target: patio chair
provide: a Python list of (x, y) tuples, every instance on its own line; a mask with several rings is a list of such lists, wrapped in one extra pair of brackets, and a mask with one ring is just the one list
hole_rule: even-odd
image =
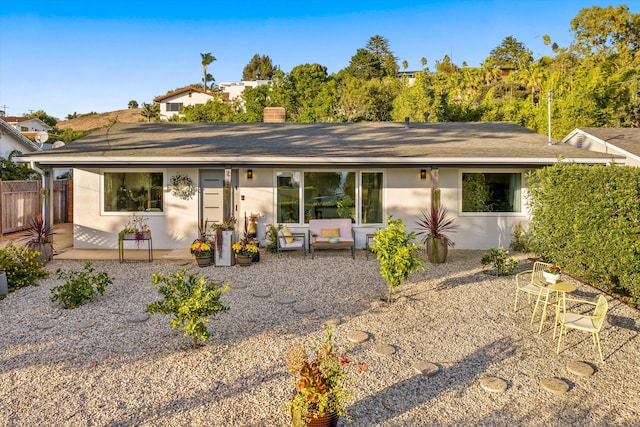
[[(594, 345), (597, 347), (601, 361), (604, 362), (599, 333), (604, 323), (608, 309), (608, 300), (601, 294), (595, 302), (586, 300), (567, 298), (562, 298), (560, 305), (561, 306), (556, 326), (560, 324), (560, 331), (556, 353), (559, 354), (561, 346), (563, 331), (565, 335), (568, 329), (575, 329), (591, 333)], [(593, 306), (592, 314), (580, 313), (567, 311), (566, 306), (567, 301), (577, 304)], [(579, 307), (578, 305), (574, 310)]]
[[(516, 286), (516, 292), (513, 312), (517, 312), (518, 296), (519, 292), (527, 293), (528, 303), (531, 304), (531, 296), (539, 297), (542, 289), (546, 284), (542, 273), (545, 267), (549, 266), (552, 264), (536, 261), (531, 270), (526, 270), (516, 274), (515, 278)], [(534, 310), (531, 322), (532, 323), (537, 308), (537, 304)], [(526, 276), (531, 275), (530, 280), (526, 280)]]
[(304, 254), (304, 258), (306, 259), (306, 233), (292, 233), (287, 227), (283, 227), (277, 234), (277, 252), (279, 257), (282, 251), (302, 250)]

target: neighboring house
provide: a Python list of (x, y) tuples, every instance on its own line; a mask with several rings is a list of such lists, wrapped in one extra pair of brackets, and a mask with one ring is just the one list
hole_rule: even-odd
[(252, 88), (268, 84), (271, 80), (256, 80), (254, 81), (241, 81), (240, 83), (230, 82), (224, 82), (220, 83), (219, 87), (221, 92), (227, 94), (229, 102), (237, 98), (241, 96), (246, 87), (252, 87)]
[(40, 119), (36, 117), (25, 117), (7, 116), (1, 118), (9, 124), (26, 137), (31, 138), (35, 137), (37, 133), (42, 131), (49, 132), (54, 129)]
[(218, 98), (215, 93), (207, 92), (201, 89), (193, 87), (186, 87), (169, 93), (165, 95), (156, 97), (153, 101), (160, 104), (160, 118), (163, 120), (167, 120), (175, 115), (179, 114), (179, 110), (181, 106), (187, 106), (199, 104), (206, 104), (207, 101)]
[(33, 152), (41, 150), (41, 146), (38, 144), (28, 139), (13, 126), (3, 120), (5, 118), (0, 118), (0, 157), (7, 159), (13, 150), (17, 150), (23, 153)]
[[(198, 234), (198, 226), (206, 220), (221, 221), (231, 215), (239, 219), (238, 230), (242, 230), (245, 216), (259, 213), (258, 238), (265, 239), (266, 224), (286, 223), (294, 232), (305, 232), (312, 218), (352, 217), (357, 247), (364, 247), (366, 235), (384, 226), (388, 215), (402, 219), (410, 230), (415, 229), (418, 214), (430, 206), (433, 189), (440, 188), (442, 203), (455, 219), (459, 229), (451, 236), (459, 249), (485, 249), (493, 247), (508, 247), (515, 224), (528, 225), (529, 214), (526, 202), (526, 172), (556, 163), (560, 155), (565, 162), (592, 164), (609, 164), (613, 158), (608, 154), (578, 149), (565, 144), (547, 144), (547, 137), (511, 123), (425, 123), (363, 122), (354, 123), (119, 123), (56, 149), (20, 156), (45, 171), (55, 168), (74, 167), (74, 180), (83, 183), (74, 189), (74, 247), (79, 249), (118, 248), (117, 236), (132, 211), (147, 216), (153, 233), (153, 247), (159, 249), (187, 249)], [(170, 182), (187, 177), (194, 185), (192, 198), (172, 187)], [(617, 162), (626, 162), (623, 156), (612, 156)]]
[(640, 166), (640, 129), (636, 128), (578, 128), (573, 131), (560, 142), (579, 148), (614, 155), (625, 156), (624, 164), (635, 166)]

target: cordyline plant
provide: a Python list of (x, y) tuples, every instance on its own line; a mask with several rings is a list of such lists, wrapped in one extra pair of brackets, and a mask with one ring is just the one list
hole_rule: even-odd
[(169, 323), (176, 329), (183, 327), (185, 331), (184, 336), (193, 336), (193, 347), (196, 349), (199, 337), (204, 343), (210, 336), (206, 326), (209, 321), (208, 317), (229, 309), (220, 302), (221, 295), (229, 289), (228, 283), (223, 287), (216, 282), (206, 280), (202, 274), (198, 278), (192, 274), (187, 275), (185, 269), (173, 274), (154, 274), (151, 282), (155, 285), (161, 284), (158, 290), (163, 299), (148, 305), (144, 311), (150, 314), (161, 313), (173, 317)]
[(392, 291), (395, 288), (413, 272), (426, 268), (419, 254), (420, 248), (413, 242), (416, 233), (412, 232), (407, 234), (405, 225), (400, 218), (393, 220), (390, 215), (387, 220), (387, 225), (385, 229), (378, 230), (373, 239), (372, 249), (380, 263), (380, 272), (382, 276), (388, 284), (388, 289), (387, 302), (390, 303)]

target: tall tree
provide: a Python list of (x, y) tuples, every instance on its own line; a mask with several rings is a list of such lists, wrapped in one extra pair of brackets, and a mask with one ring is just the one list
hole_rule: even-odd
[(504, 69), (511, 69), (520, 70), (526, 68), (533, 60), (532, 52), (522, 43), (517, 41), (515, 37), (511, 36), (507, 36), (502, 42), (500, 46), (498, 46), (491, 51), (485, 62), (490, 68), (496, 67)]
[(246, 81), (265, 80), (271, 80), (277, 68), (273, 66), (270, 56), (255, 54), (247, 65), (244, 67), (242, 75), (242, 80)]
[(142, 110), (140, 113), (143, 117), (148, 119), (148, 123), (155, 119), (159, 117), (160, 113), (160, 105), (156, 103), (147, 103), (143, 102), (142, 106)]
[(207, 85), (208, 81), (215, 81), (212, 75), (207, 73), (207, 69), (210, 64), (217, 59), (210, 53), (200, 53), (201, 57), (201, 61), (204, 71), (203, 86), (206, 93), (208, 87)]

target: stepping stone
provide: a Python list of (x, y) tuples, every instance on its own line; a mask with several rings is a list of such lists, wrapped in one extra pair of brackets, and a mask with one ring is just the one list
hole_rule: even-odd
[(141, 323), (146, 321), (149, 319), (149, 315), (145, 313), (140, 313), (136, 314), (133, 314), (126, 317), (126, 322), (129, 323)]
[(498, 393), (502, 393), (506, 391), (507, 387), (507, 382), (501, 378), (495, 377), (487, 377), (480, 379), (480, 386), (485, 390), (491, 392)]
[(233, 289), (244, 289), (248, 286), (245, 284), (235, 283), (237, 284), (229, 284), (230, 288)]
[(347, 340), (351, 342), (356, 344), (363, 343), (369, 339), (369, 337), (368, 333), (361, 331), (351, 331), (347, 333)]
[(566, 393), (569, 389), (569, 384), (561, 379), (555, 378), (548, 378), (541, 381), (541, 387), (545, 390), (553, 394), (557, 395), (561, 395)]
[(296, 300), (292, 298), (288, 297), (284, 297), (278, 300), (279, 303), (285, 305), (292, 304), (296, 302)]
[(414, 363), (413, 367), (416, 373), (427, 377), (431, 377), (435, 375), (439, 372), (439, 368), (436, 364), (429, 362), (419, 362), (415, 364)]
[(270, 297), (272, 293), (270, 291), (266, 290), (260, 290), (259, 291), (255, 291), (252, 295), (257, 298), (266, 298)]
[(397, 351), (396, 350), (393, 346), (385, 344), (379, 344), (374, 347), (374, 352), (380, 356), (389, 356), (395, 353)]
[(326, 327), (329, 326), (333, 328), (333, 327), (337, 327), (341, 322), (342, 321), (338, 318), (329, 318), (331, 319), (327, 319), (322, 322), (322, 326)]
[(81, 330), (90, 328), (94, 326), (95, 325), (95, 321), (88, 320), (80, 322), (76, 325), (76, 329), (80, 329)]
[(578, 361), (572, 361), (567, 364), (567, 368), (568, 372), (574, 375), (581, 377), (588, 377), (592, 376), (595, 372), (594, 368), (590, 365), (586, 363)]
[(50, 329), (54, 327), (56, 323), (51, 321), (52, 322), (43, 322), (36, 325), (34, 326), (38, 329), (43, 330)]
[(307, 305), (299, 305), (294, 307), (293, 311), (300, 314), (306, 314), (311, 313), (316, 310), (312, 307)]

